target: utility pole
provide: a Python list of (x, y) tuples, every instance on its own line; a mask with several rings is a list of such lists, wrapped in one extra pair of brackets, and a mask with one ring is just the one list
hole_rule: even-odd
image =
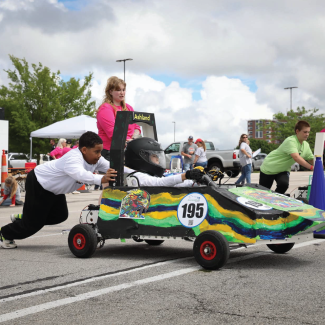
[(175, 121), (171, 122), (174, 123), (174, 143), (175, 141), (175, 130), (176, 122)]
[(134, 60), (130, 58), (129, 58), (127, 59), (116, 60), (116, 62), (124, 62), (124, 83), (125, 81), (125, 61)]
[(283, 89), (290, 89), (290, 110), (292, 110), (292, 89), (295, 88), (299, 88), (297, 87), (288, 87)]

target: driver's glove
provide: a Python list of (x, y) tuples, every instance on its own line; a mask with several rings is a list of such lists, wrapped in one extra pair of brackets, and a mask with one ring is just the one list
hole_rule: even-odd
[(186, 179), (191, 179), (195, 181), (200, 182), (200, 181), (202, 178), (204, 174), (204, 172), (203, 172), (199, 169), (197, 168), (192, 169), (194, 170), (190, 170), (186, 171), (186, 175), (185, 173)]

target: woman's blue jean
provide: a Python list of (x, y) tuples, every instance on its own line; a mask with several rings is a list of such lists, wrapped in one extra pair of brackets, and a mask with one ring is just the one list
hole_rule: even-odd
[(240, 177), (235, 183), (235, 184), (239, 184), (245, 180), (246, 178), (246, 181), (249, 185), (251, 182), (251, 164), (248, 164), (242, 167), (242, 173)]

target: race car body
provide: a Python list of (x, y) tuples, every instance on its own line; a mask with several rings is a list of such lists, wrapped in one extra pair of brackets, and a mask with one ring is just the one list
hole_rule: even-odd
[[(103, 196), (99, 212), (98, 226), (101, 230), (101, 235), (107, 238), (130, 238), (134, 236), (139, 236), (145, 238), (154, 236), (161, 237), (195, 237), (207, 230), (215, 230), (224, 235), (228, 242), (252, 244), (259, 240), (284, 240), (325, 227), (325, 212), (296, 200), (270, 191), (258, 185), (239, 188), (216, 188), (212, 187), (180, 188), (173, 187), (167, 188), (140, 187), (136, 190), (145, 194), (146, 198), (150, 197), (150, 202), (144, 210), (140, 199), (137, 203), (133, 201), (123, 202), (135, 189), (124, 187), (112, 189), (108, 188), (103, 191)], [(134, 217), (135, 213), (127, 217), (120, 212), (126, 209), (137, 211), (142, 210), (141, 217)]]

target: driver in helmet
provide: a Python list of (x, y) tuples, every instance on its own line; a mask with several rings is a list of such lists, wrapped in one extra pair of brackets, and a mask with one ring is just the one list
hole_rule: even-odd
[(166, 161), (164, 152), (159, 143), (153, 139), (145, 137), (135, 139), (127, 144), (125, 151), (125, 164), (126, 166), (135, 170), (135, 172), (129, 175), (136, 178), (139, 186), (153, 186), (170, 187), (174, 186), (179, 187), (186, 187), (199, 186), (192, 180), (199, 181), (205, 173), (197, 169), (189, 170), (185, 173), (166, 177), (163, 177), (166, 167)]

